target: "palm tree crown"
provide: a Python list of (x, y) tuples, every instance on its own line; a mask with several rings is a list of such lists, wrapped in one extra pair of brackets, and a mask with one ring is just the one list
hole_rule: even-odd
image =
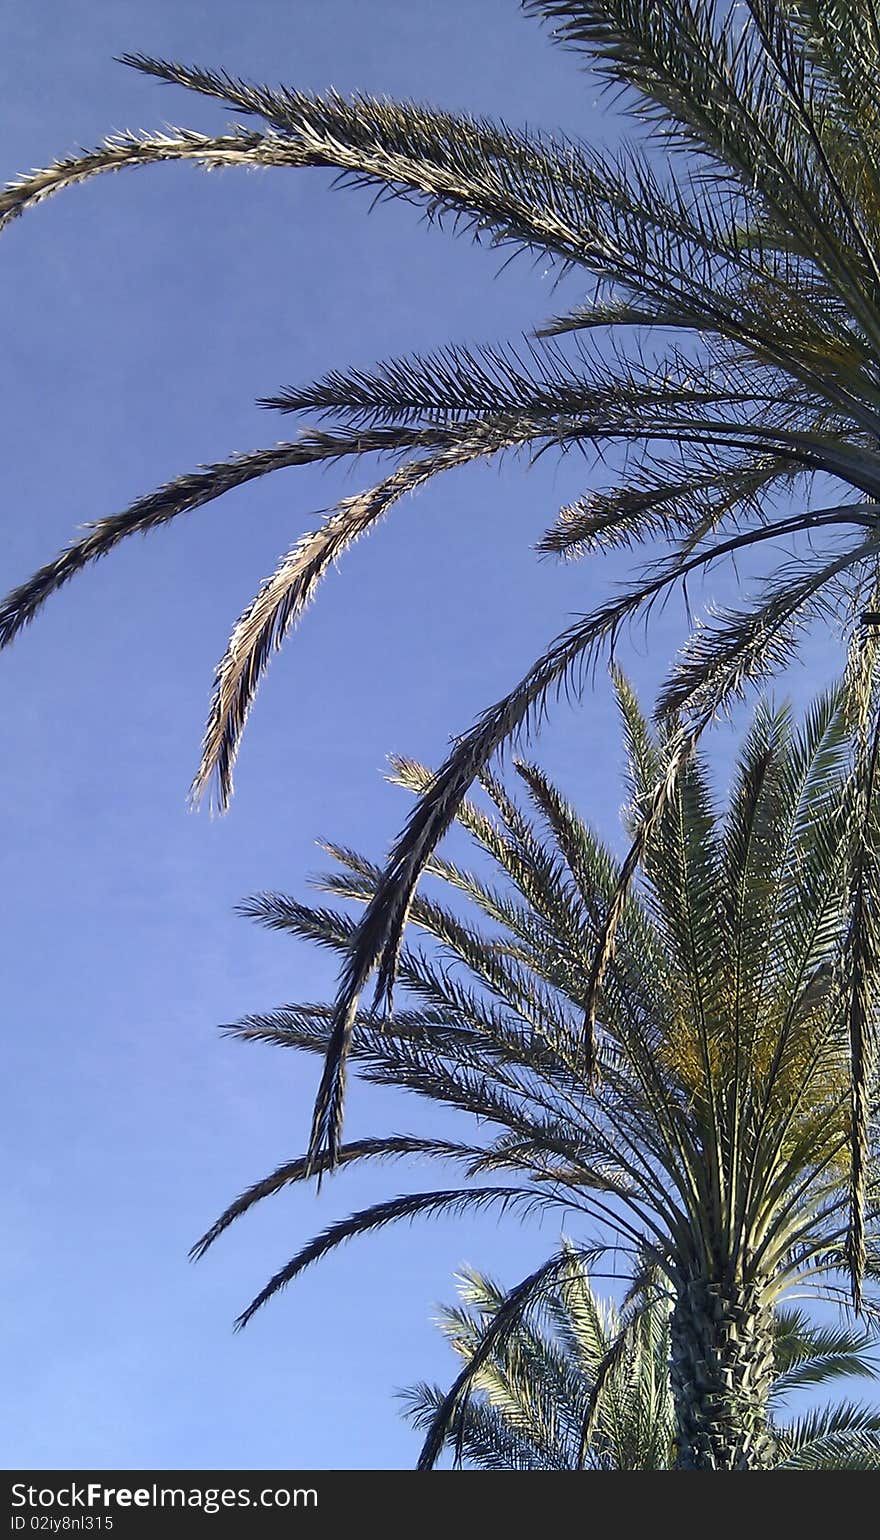
[[(502, 1348), (491, 1353), (474, 1376), (472, 1396), (456, 1413), (446, 1438), (454, 1457), (480, 1469), (553, 1470), (665, 1470), (675, 1466), (675, 1412), (669, 1383), (670, 1333), (669, 1300), (659, 1293), (630, 1300), (624, 1309), (596, 1294), (585, 1267), (575, 1254), (536, 1308), (522, 1317)], [(801, 1309), (781, 1309), (774, 1316), (774, 1379), (768, 1400), (779, 1469), (880, 1469), (880, 1414), (850, 1401), (820, 1408), (790, 1422), (779, 1419), (786, 1400), (793, 1393), (855, 1376), (872, 1377), (877, 1367), (869, 1355), (876, 1342), (872, 1334), (850, 1326), (816, 1326)], [(484, 1275), (467, 1268), (458, 1277), (459, 1306), (442, 1308), (438, 1325), (461, 1361), (470, 1362), (504, 1300), (504, 1290)], [(429, 1429), (445, 1394), (436, 1386), (422, 1383), (402, 1393), (408, 1419), (417, 1428)]]
[[(343, 967), (331, 1051), (315, 1114), (310, 1153), (337, 1155), (341, 1117), (341, 1072), (361, 992), (373, 974), (389, 999), (402, 936), (420, 875), (478, 775), (511, 737), (528, 729), (555, 690), (577, 686), (598, 648), (612, 646), (622, 624), (691, 574), (745, 547), (769, 551), (767, 577), (753, 604), (697, 628), (660, 694), (660, 720), (679, 723), (671, 775), (715, 711), (744, 681), (784, 662), (795, 648), (797, 622), (830, 612), (852, 624), (875, 584), (880, 500), (880, 26), (875, 0), (566, 0), (528, 0), (525, 6), (625, 96), (642, 136), (613, 156), (577, 142), (409, 103), (258, 87), (218, 72), (131, 54), (124, 63), (230, 106), (239, 118), (226, 133), (122, 134), (89, 152), (28, 175), (0, 195), (1, 224), (57, 191), (104, 172), (178, 159), (210, 166), (327, 167), (512, 252), (531, 250), (589, 278), (588, 295), (535, 338), (481, 349), (444, 347), (431, 356), (393, 359), (368, 370), (334, 369), (316, 382), (276, 391), (264, 404), (306, 420), (299, 437), (179, 476), (119, 514), (101, 520), (9, 596), (0, 613), (0, 646), (12, 640), (54, 590), (129, 535), (153, 529), (254, 479), (290, 466), (379, 454), (399, 462), (368, 489), (342, 501), (321, 526), (297, 539), (237, 622), (218, 670), (195, 794), (216, 780), (220, 806), (227, 804), (241, 734), (268, 659), (299, 619), (331, 564), (407, 494), (447, 469), (508, 452), (624, 444), (631, 452), (627, 474), (608, 490), (590, 490), (561, 512), (540, 547), (566, 557), (621, 544), (664, 548), (627, 590), (568, 627), (526, 674), (462, 736), (423, 794), (394, 848)], [(587, 1012), (592, 1017), (622, 898), (598, 941)], [(807, 483), (819, 472), (832, 487), (811, 507)], [(773, 496), (783, 490), (797, 498), (783, 517)], [(865, 1044), (855, 1043), (852, 1068), (858, 1084)], [(770, 543), (795, 538), (787, 557)]]
[[(842, 1271), (852, 1265), (871, 1282), (878, 1269), (875, 1078), (865, 1081), (862, 1198), (848, 1232), (845, 1213), (853, 1105), (849, 1076), (849, 1005), (844, 979), (853, 942), (851, 907), (853, 680), (817, 702), (799, 731), (787, 712), (761, 703), (743, 745), (724, 814), (716, 812), (708, 771), (697, 753), (681, 769), (646, 837), (642, 877), (624, 904), (617, 946), (602, 984), (596, 1043), (583, 1031), (591, 958), (619, 883), (619, 865), (539, 768), (518, 764), (532, 812), (528, 814), (497, 779), (482, 777), (492, 813), (466, 800), (457, 815), (495, 877), (432, 856), (429, 872), (491, 923), (488, 931), (432, 897), (416, 896), (410, 921), (437, 945), (402, 948), (398, 966), (408, 1002), (386, 1023), (365, 1012), (355, 1022), (350, 1052), (366, 1080), (403, 1087), (476, 1118), (475, 1143), (400, 1135), (342, 1144), (337, 1163), (415, 1155), (460, 1164), (468, 1177), (497, 1180), (396, 1197), (331, 1226), (278, 1271), (240, 1318), (240, 1325), (305, 1267), (350, 1237), (401, 1218), (474, 1206), (573, 1214), (590, 1228), (577, 1254), (591, 1265), (610, 1249), (619, 1253), (635, 1286), (657, 1278), (671, 1298), (671, 1380), (681, 1464), (728, 1468), (772, 1464), (777, 1456), (766, 1413), (773, 1375), (773, 1316), (784, 1296), (807, 1289), (843, 1301)], [(481, 1363), (505, 1341), (525, 1310), (571, 1264), (571, 1248), (564, 1248), (507, 1295), (480, 1347), (436, 1413), (422, 1458), (431, 1465)], [(669, 738), (652, 734), (623, 678), (617, 680), (631, 775), (630, 833), (645, 819), (670, 753)], [(246, 903), (245, 914), (345, 955), (356, 927), (350, 915), (267, 892)], [(236, 1036), (324, 1053), (335, 1029), (334, 1007), (303, 1003), (231, 1027)], [(333, 897), (369, 903), (382, 871), (352, 851), (328, 846), (340, 867), (319, 883)], [(306, 1157), (286, 1164), (243, 1194), (198, 1244), (199, 1255), (253, 1203), (308, 1175), (316, 1163)], [(427, 769), (399, 760), (395, 779), (418, 795), (431, 780)], [(876, 1309), (870, 1294), (859, 1301), (871, 1318)]]

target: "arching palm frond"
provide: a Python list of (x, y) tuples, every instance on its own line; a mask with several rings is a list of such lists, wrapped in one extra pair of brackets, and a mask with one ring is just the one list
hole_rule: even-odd
[(808, 1414), (780, 1435), (780, 1448), (783, 1456), (777, 1468), (785, 1470), (866, 1470), (877, 1471), (880, 1467), (880, 1416), (870, 1408), (851, 1403)]

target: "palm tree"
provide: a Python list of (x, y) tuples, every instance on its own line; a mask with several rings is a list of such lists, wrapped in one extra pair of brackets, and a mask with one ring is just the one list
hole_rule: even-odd
[[(11, 594), (0, 611), (0, 646), (12, 640), (56, 589), (131, 534), (155, 529), (245, 483), (290, 466), (379, 455), (398, 465), (294, 543), (236, 623), (218, 669), (194, 795), (216, 782), (220, 807), (227, 805), (242, 732), (267, 661), (301, 616), (331, 564), (408, 493), (447, 469), (509, 452), (627, 447), (628, 471), (612, 488), (589, 491), (563, 510), (539, 546), (566, 558), (621, 545), (649, 546), (655, 558), (628, 588), (560, 634), (522, 679), (460, 736), (396, 842), (344, 965), (310, 1145), (312, 1158), (338, 1155), (345, 1061), (360, 995), (372, 975), (389, 1003), (404, 929), (420, 876), (475, 780), (505, 744), (539, 718), (554, 690), (578, 688), (598, 649), (612, 647), (622, 625), (709, 564), (749, 547), (769, 552), (766, 581), (752, 604), (697, 628), (659, 695), (659, 720), (677, 725), (670, 773), (683, 761), (718, 706), (745, 683), (791, 657), (799, 621), (836, 613), (851, 627), (870, 601), (880, 544), (880, 109), (880, 14), (875, 0), (563, 0), (528, 0), (523, 9), (555, 24), (555, 35), (622, 93), (641, 131), (641, 141), (604, 156), (585, 144), (416, 105), (252, 85), (219, 72), (132, 54), (123, 63), (224, 103), (241, 120), (217, 137), (189, 131), (117, 135), (94, 150), (28, 175), (0, 195), (0, 224), (62, 189), (102, 173), (175, 159), (210, 166), (325, 167), (494, 245), (536, 254), (589, 277), (588, 297), (532, 337), (511, 346), (443, 347), (431, 356), (386, 360), (371, 370), (334, 369), (316, 382), (278, 391), (263, 403), (308, 423), (297, 438), (182, 475), (88, 530)], [(623, 903), (622, 890), (598, 942), (586, 1008), (591, 1018)], [(856, 1098), (863, 1098), (866, 1051), (853, 977), (853, 1074)], [(816, 509), (807, 495), (817, 472), (833, 486)], [(625, 885), (642, 852), (637, 841), (621, 875)], [(780, 492), (796, 495), (792, 513), (779, 513)], [(796, 541), (785, 557), (771, 542)]]
[[(475, 1119), (473, 1141), (394, 1134), (343, 1143), (337, 1164), (416, 1156), (459, 1165), (468, 1180), (453, 1187), (398, 1195), (330, 1225), (279, 1269), (239, 1318), (239, 1327), (305, 1268), (350, 1238), (404, 1218), (474, 1209), (557, 1213), (589, 1229), (573, 1250), (568, 1244), (508, 1293), (429, 1427), (420, 1464), (432, 1466), (483, 1365), (505, 1348), (523, 1317), (579, 1258), (590, 1268), (611, 1251), (638, 1298), (655, 1279), (670, 1295), (670, 1371), (679, 1465), (684, 1468), (766, 1468), (779, 1458), (768, 1409), (774, 1374), (775, 1313), (783, 1300), (809, 1292), (842, 1303), (848, 1266), (871, 1285), (880, 1272), (876, 1146), (877, 1076), (865, 1081), (864, 1203), (855, 1233), (846, 1221), (851, 1121), (847, 971), (852, 946), (853, 751), (850, 723), (858, 679), (818, 700), (799, 731), (786, 711), (761, 702), (740, 752), (726, 809), (718, 813), (701, 753), (683, 765), (645, 841), (643, 869), (623, 908), (618, 944), (603, 981), (596, 1041), (583, 1031), (591, 961), (619, 881), (619, 864), (537, 766), (518, 763), (531, 814), (492, 776), (482, 778), (492, 812), (466, 799), (457, 812), (481, 859), (474, 870), (435, 854), (428, 871), (469, 907), (465, 914), (421, 893), (413, 902), (411, 924), (432, 939), (428, 949), (405, 945), (398, 964), (408, 999), (389, 1022), (363, 1011), (355, 1021), (350, 1053), (367, 1082), (404, 1088)], [(645, 820), (672, 751), (668, 735), (652, 733), (623, 678), (617, 677), (630, 776), (629, 833)], [(245, 915), (346, 956), (357, 926), (352, 914), (265, 892), (243, 905)], [(238, 1038), (325, 1053), (335, 1028), (334, 1006), (307, 1002), (247, 1018), (227, 1030)], [(193, 1249), (199, 1257), (254, 1203), (331, 1166), (329, 1155), (289, 1161), (240, 1195)], [(350, 849), (327, 846), (339, 866), (317, 884), (334, 898), (369, 903), (382, 871)], [(398, 760), (395, 780), (418, 795), (431, 780), (428, 769)], [(857, 1300), (867, 1320), (880, 1319), (880, 1305), (870, 1292)], [(877, 1018), (874, 983), (866, 1008)]]
[[(670, 1330), (669, 1300), (659, 1293), (636, 1300), (632, 1328), (626, 1311), (596, 1295), (587, 1270), (574, 1254), (569, 1267), (547, 1291), (541, 1307), (520, 1320), (502, 1350), (492, 1353), (475, 1375), (472, 1395), (449, 1428), (447, 1444), (454, 1457), (480, 1469), (555, 1470), (666, 1470), (675, 1465), (675, 1415), (669, 1382)], [(778, 1310), (774, 1319), (774, 1379), (768, 1402), (779, 1469), (880, 1469), (880, 1412), (847, 1402), (821, 1408), (784, 1424), (778, 1415), (790, 1394), (853, 1376), (873, 1377), (877, 1367), (868, 1355), (876, 1340), (871, 1333), (849, 1326), (817, 1326), (801, 1309)], [(459, 1306), (441, 1308), (438, 1326), (462, 1362), (469, 1363), (504, 1300), (504, 1290), (483, 1274), (466, 1269), (458, 1277)], [(421, 1383), (401, 1393), (412, 1426), (427, 1430), (445, 1396), (438, 1386)]]

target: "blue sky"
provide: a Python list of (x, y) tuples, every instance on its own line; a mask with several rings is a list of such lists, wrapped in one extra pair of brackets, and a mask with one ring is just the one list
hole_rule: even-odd
[[(573, 612), (587, 610), (622, 568), (539, 563), (530, 548), (559, 505), (588, 485), (589, 466), (546, 456), (528, 473), (521, 462), (452, 476), (414, 499), (349, 556), (271, 672), (247, 731), (232, 812), (222, 821), (185, 810), (214, 666), (231, 623), (282, 550), (338, 497), (367, 484), (370, 471), (285, 471), (122, 549), (59, 595), (1, 663), (5, 746), (0, 762), (6, 1110), (2, 1129), (9, 1248), (3, 1275), (7, 1465), (40, 1468), (408, 1468), (419, 1443), (397, 1416), (392, 1391), (420, 1377), (448, 1378), (452, 1362), (431, 1324), (432, 1304), (451, 1295), (453, 1268), (467, 1260), (513, 1283), (551, 1249), (554, 1230), (483, 1219), (421, 1224), (351, 1244), (280, 1297), (238, 1337), (230, 1323), (272, 1271), (330, 1218), (409, 1185), (402, 1166), (343, 1178), (277, 1199), (234, 1229), (197, 1269), (186, 1263), (187, 1248), (237, 1191), (304, 1146), (317, 1065), (222, 1040), (216, 1024), (293, 999), (324, 998), (334, 983), (328, 959), (236, 918), (234, 903), (261, 887), (305, 893), (320, 834), (382, 855), (408, 806), (381, 778), (390, 750), (437, 763), (450, 736), (516, 679)], [(171, 165), (105, 178), (61, 196), (14, 225), (0, 242), (4, 499), (0, 584), (5, 589), (53, 553), (81, 522), (116, 510), (178, 472), (288, 435), (254, 399), (329, 369), (455, 341), (485, 342), (533, 327), (561, 303), (542, 264), (513, 263), (424, 225), (413, 209), (387, 204), (368, 217), (368, 194), (332, 191), (327, 172), (212, 173)], [(301, 87), (407, 95), (609, 141), (619, 130), (588, 79), (511, 0), (431, 1), (93, 0), (86, 6), (19, 0), (0, 15), (1, 179), (130, 127), (220, 127), (224, 111), (115, 65), (114, 54), (142, 50)], [(576, 712), (560, 707), (541, 739), (540, 758), (597, 825), (614, 837), (623, 793), (614, 710), (602, 681)], [(427, 1128), (430, 1110), (374, 1090), (351, 1096), (350, 1132)], [(675, 605), (627, 652), (627, 667), (647, 698), (682, 631)], [(828, 669), (828, 648), (817, 642), (794, 688), (801, 695)], [(730, 596), (719, 575), (705, 597)]]

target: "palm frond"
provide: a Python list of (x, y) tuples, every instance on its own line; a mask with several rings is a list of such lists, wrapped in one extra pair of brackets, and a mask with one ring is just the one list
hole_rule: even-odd
[(778, 1468), (792, 1470), (851, 1469), (880, 1470), (880, 1416), (874, 1409), (848, 1403), (830, 1409), (812, 1411), (781, 1432), (783, 1458)]
[(435, 1216), (442, 1213), (454, 1215), (496, 1207), (503, 1211), (513, 1208), (536, 1211), (543, 1208), (566, 1206), (557, 1198), (531, 1189), (498, 1186), (483, 1188), (469, 1188), (408, 1194), (376, 1204), (332, 1225), (318, 1235), (277, 1272), (235, 1321), (237, 1331), (245, 1327), (258, 1310), (305, 1269), (351, 1238), (372, 1232), (389, 1224), (419, 1216)]
[[(350, 1143), (340, 1153), (339, 1167), (346, 1167), (362, 1161), (417, 1157), (453, 1161), (461, 1158), (470, 1164), (483, 1153), (477, 1146), (468, 1147), (451, 1141), (404, 1135), (396, 1135), (379, 1139), (364, 1139)], [(230, 1205), (191, 1248), (190, 1260), (200, 1260), (225, 1230), (257, 1203), (289, 1186), (303, 1182), (310, 1175), (307, 1159), (303, 1156), (280, 1165), (270, 1175), (249, 1187)]]
[[(232, 490), (280, 469), (335, 461), (355, 454), (396, 452), (419, 446), (419, 435), (409, 437), (381, 429), (371, 434), (331, 433), (311, 429), (294, 441), (239, 455), (180, 476), (132, 504), (122, 512), (85, 526), (87, 533), (10, 594), (0, 608), (0, 647), (5, 646), (32, 620), (46, 599), (92, 562), (110, 553), (122, 540), (136, 534), (144, 534), (213, 501)], [(442, 435), (420, 440), (429, 447), (449, 437)]]
[(819, 615), (835, 621), (835, 599), (839, 605), (844, 596), (832, 586), (843, 574), (870, 568), (876, 561), (880, 537), (872, 533), (863, 540), (832, 556), (792, 559), (764, 584), (759, 603), (748, 609), (717, 611), (708, 623), (695, 627), (659, 694), (656, 709), (660, 718), (673, 717), (684, 710), (715, 709), (742, 691), (745, 682), (761, 678), (791, 660), (798, 648), (798, 628)]
[(49, 166), (19, 178), (0, 192), (0, 231), (13, 220), (56, 193), (102, 174), (169, 161), (190, 161), (209, 171), (231, 165), (244, 167), (302, 165), (295, 151), (274, 133), (258, 133), (239, 127), (226, 135), (208, 136), (185, 129), (174, 129), (160, 134), (124, 133), (112, 135), (93, 150), (55, 161)]
[[(453, 1418), (457, 1417), (459, 1431), (463, 1426), (462, 1410), (467, 1406), (472, 1384), (483, 1365), (494, 1353), (498, 1353), (518, 1328), (526, 1313), (571, 1262), (571, 1246), (562, 1249), (508, 1292), (491, 1318), (478, 1345), (433, 1415), (418, 1460), (418, 1470), (430, 1470), (436, 1464), (449, 1433)], [(585, 1250), (578, 1253), (586, 1260), (597, 1255), (595, 1250)], [(460, 1446), (456, 1450), (456, 1459), (460, 1461), (461, 1451)]]
[(874, 1333), (845, 1324), (837, 1326), (820, 1326), (811, 1321), (803, 1311), (779, 1310), (776, 1317), (775, 1354), (777, 1372), (772, 1393), (773, 1401), (779, 1401), (794, 1390), (821, 1385), (843, 1377), (872, 1378), (876, 1373), (877, 1365), (871, 1354), (878, 1344)]
[(258, 686), (272, 653), (278, 650), (311, 601), (324, 575), (348, 548), (382, 518), (397, 501), (449, 465), (448, 459), (430, 458), (409, 462), (370, 490), (343, 500), (319, 529), (301, 537), (262, 586), (234, 626), (225, 653), (217, 667), (212, 702), (204, 738), (201, 761), (190, 790), (194, 801), (200, 800), (216, 775), (220, 811), (227, 809), (233, 791), (232, 775), (242, 736)]

